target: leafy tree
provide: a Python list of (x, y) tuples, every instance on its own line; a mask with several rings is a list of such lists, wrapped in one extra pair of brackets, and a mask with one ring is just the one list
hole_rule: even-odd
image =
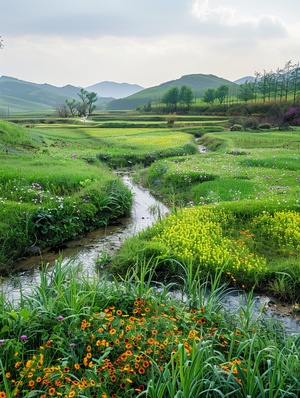
[(81, 100), (81, 102), (77, 103), (76, 107), (78, 112), (79, 116), (85, 116), (92, 113), (96, 106), (94, 103), (97, 101), (97, 94), (93, 92), (91, 92), (91, 93), (86, 90), (82, 88), (78, 94), (77, 94)]
[(180, 102), (185, 104), (188, 108), (189, 109), (191, 105), (194, 98), (193, 92), (191, 88), (192, 87), (186, 86), (188, 85), (184, 85), (182, 86), (181, 86), (179, 94), (179, 100)]
[(167, 107), (172, 107), (176, 110), (178, 102), (179, 102), (179, 91), (178, 87), (171, 87), (163, 96), (161, 101), (167, 105)]
[(73, 100), (66, 100), (66, 106), (68, 107), (69, 111), (69, 113), (72, 115), (70, 116), (75, 116), (75, 114), (77, 110), (77, 103), (75, 99), (71, 99)]
[(215, 98), (219, 100), (220, 104), (222, 104), (227, 96), (228, 96), (229, 89), (228, 85), (222, 84), (216, 90), (215, 94)]
[(246, 81), (246, 82), (240, 85), (239, 87), (238, 98), (242, 99), (241, 100), (246, 102), (253, 99), (254, 97), (254, 84)]
[(215, 96), (215, 89), (211, 88), (209, 88), (205, 90), (203, 94), (203, 101), (212, 105), (213, 104), (216, 97)]
[(86, 97), (88, 101), (88, 114), (90, 114), (95, 110), (96, 106), (95, 102), (96, 102), (98, 98), (97, 99), (97, 94), (93, 92), (91, 92), (86, 94)]
[(145, 112), (151, 112), (152, 108), (151, 101), (149, 101), (146, 105), (145, 104), (143, 108)]
[(0, 49), (2, 49), (4, 47), (2, 38), (0, 35)]

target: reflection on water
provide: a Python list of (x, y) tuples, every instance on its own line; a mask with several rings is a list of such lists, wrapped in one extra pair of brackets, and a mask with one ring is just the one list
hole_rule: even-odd
[[(119, 224), (96, 230), (81, 238), (75, 241), (68, 242), (62, 254), (65, 262), (71, 259), (76, 264), (81, 263), (83, 268), (84, 272), (91, 275), (95, 274), (95, 261), (105, 253), (112, 255), (121, 245), (127, 238), (144, 229), (152, 225), (161, 215), (162, 217), (168, 212), (168, 208), (154, 198), (147, 190), (143, 189), (132, 183), (128, 176), (122, 176), (124, 182), (131, 190), (133, 194), (133, 205), (130, 217), (121, 219)], [(41, 256), (32, 257), (22, 262), (18, 266), (19, 270), (18, 275), (3, 280), (1, 288), (7, 299), (13, 302), (17, 302), (20, 298), (21, 291), (24, 294), (29, 293), (32, 286), (39, 284), (40, 276), (40, 268), (41, 262), (52, 264), (59, 257), (59, 253), (53, 253), (45, 251)], [(287, 316), (291, 309), (289, 306), (283, 307), (283, 311), (279, 311), (279, 306), (274, 307), (270, 305), (269, 298), (263, 297), (257, 295), (254, 305), (255, 314), (259, 314), (263, 305), (265, 305), (264, 314), (264, 318), (276, 320), (283, 324), (288, 332), (300, 333), (300, 318), (299, 314), (295, 317)], [(231, 312), (245, 304), (245, 295), (241, 292), (238, 294), (229, 293), (222, 302), (225, 309)]]

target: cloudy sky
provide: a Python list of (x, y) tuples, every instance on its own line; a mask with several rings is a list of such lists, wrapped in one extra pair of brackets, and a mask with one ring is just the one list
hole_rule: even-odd
[(38, 83), (47, 83), (59, 86), (69, 84), (85, 87), (103, 81), (125, 82), (149, 87), (193, 73), (213, 74), (231, 81), (258, 72), (276, 70), (290, 60), (294, 63), (300, 61), (300, 0), (77, 0), (10, 0), (1, 2), (0, 19), (0, 36), (2, 36), (4, 47), (0, 52), (0, 74)]

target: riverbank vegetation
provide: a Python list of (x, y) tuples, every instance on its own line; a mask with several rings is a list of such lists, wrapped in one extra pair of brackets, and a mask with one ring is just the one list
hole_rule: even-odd
[(12, 271), (11, 266), (19, 259), (35, 251), (41, 250), (48, 246), (59, 249), (64, 242), (96, 228), (114, 222), (120, 217), (130, 214), (132, 199), (131, 192), (124, 185), (106, 166), (95, 160), (91, 161), (78, 156), (72, 146), (72, 141), (68, 143), (60, 139), (60, 142), (52, 143), (49, 138), (31, 134), (24, 130), (2, 121), (1, 125), (2, 135), (2, 144), (5, 149), (1, 154), (1, 161), (2, 165), (0, 182), (1, 186), (0, 211), (1, 224), (0, 243), (0, 267), (1, 273), (8, 273)]
[(283, 131), (276, 130), (235, 132), (227, 131), (206, 133), (197, 141), (212, 151), (194, 155), (164, 159), (154, 163), (148, 168), (139, 173), (139, 179), (169, 206), (173, 210), (173, 214), (160, 222), (154, 227), (127, 241), (116, 257), (114, 266), (117, 272), (123, 274), (133, 262), (153, 258), (162, 259), (162, 265), (157, 271), (158, 278), (170, 278), (173, 272), (177, 273), (183, 270), (177, 267), (177, 262), (191, 264), (205, 274), (223, 266), (223, 280), (248, 290), (255, 289), (266, 291), (281, 299), (296, 303), (300, 300), (299, 258), (300, 237), (299, 233), (300, 183), (299, 150), (299, 129)]
[(120, 217), (129, 215), (132, 201), (131, 193), (117, 176), (108, 167), (127, 167), (136, 164), (149, 164), (154, 160), (169, 156), (195, 153), (197, 148), (192, 135), (174, 132), (168, 127), (162, 132), (160, 128), (146, 128), (106, 127), (101, 123), (83, 123), (77, 119), (62, 124), (57, 120), (31, 120), (25, 119), (22, 126), (2, 121), (0, 126), (1, 132), (1, 169), (0, 184), (1, 188), (0, 209), (1, 222), (0, 243), (0, 270), (2, 274), (12, 271), (11, 266), (20, 258), (48, 247), (59, 250), (63, 243), (93, 229), (115, 222)]
[[(155, 273), (155, 261), (131, 268), (121, 282), (108, 276), (91, 278), (71, 263), (63, 265), (59, 259), (54, 266), (42, 270), (40, 283), (26, 295), (22, 294), (20, 302), (17, 306), (7, 302), (2, 302), (0, 316), (1, 335), (0, 346), (0, 365), (2, 376), (0, 383), (0, 397), (7, 397), (102, 397), (173, 397), (177, 396), (218, 397), (297, 397), (300, 389), (300, 367), (298, 359), (299, 335), (295, 334), (287, 335), (281, 325), (262, 317), (263, 309), (255, 314), (251, 293), (232, 313), (226, 312), (221, 303), (228, 291), (227, 287), (220, 283), (220, 273), (216, 272), (204, 280), (189, 267), (181, 284), (160, 285), (152, 279)], [(171, 293), (175, 286), (181, 294), (175, 296)]]

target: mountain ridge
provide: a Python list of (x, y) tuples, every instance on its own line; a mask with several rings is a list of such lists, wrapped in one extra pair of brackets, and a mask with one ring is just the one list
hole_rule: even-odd
[(190, 86), (194, 93), (195, 97), (200, 97), (207, 88), (216, 88), (222, 84), (226, 84), (230, 86), (237, 86), (235, 83), (223, 78), (210, 74), (192, 74), (188, 75), (185, 75), (179, 78), (165, 82), (157, 86), (151, 87), (125, 98), (111, 101), (108, 105), (107, 110), (124, 110), (135, 109), (139, 106), (143, 106), (150, 102), (159, 102), (166, 91), (172, 87), (180, 87), (184, 85)]
[[(124, 110), (135, 109), (150, 102), (159, 102), (164, 94), (170, 87), (186, 85), (190, 86), (194, 93), (195, 97), (201, 96), (206, 88), (216, 88), (222, 84), (226, 84), (230, 86), (238, 86), (238, 84), (217, 76), (210, 74), (189, 74), (176, 79), (165, 82), (153, 87), (145, 88), (136, 84), (122, 83), (104, 81), (84, 88), (88, 91), (94, 91), (98, 95), (98, 99), (97, 103), (98, 109), (117, 110)], [(67, 99), (74, 99), (78, 100), (78, 93), (82, 87), (69, 84), (59, 87), (46, 83), (41, 84), (37, 83), (29, 82), (17, 78), (6, 76), (0, 76), (0, 116), (5, 115), (9, 112), (20, 112), (45, 111), (45, 109), (52, 111), (64, 104)], [(107, 95), (105, 96), (100, 96), (101, 90)], [(110, 85), (112, 92), (107, 91)], [(122, 96), (116, 99), (117, 94)], [(116, 89), (120, 89), (118, 93)]]
[(145, 88), (136, 84), (130, 84), (125, 82), (121, 83), (114, 82), (110, 81), (104, 81), (92, 85), (85, 88), (88, 92), (89, 91), (95, 92), (98, 96), (107, 97), (112, 97), (116, 99), (123, 98), (129, 96), (145, 89)]

